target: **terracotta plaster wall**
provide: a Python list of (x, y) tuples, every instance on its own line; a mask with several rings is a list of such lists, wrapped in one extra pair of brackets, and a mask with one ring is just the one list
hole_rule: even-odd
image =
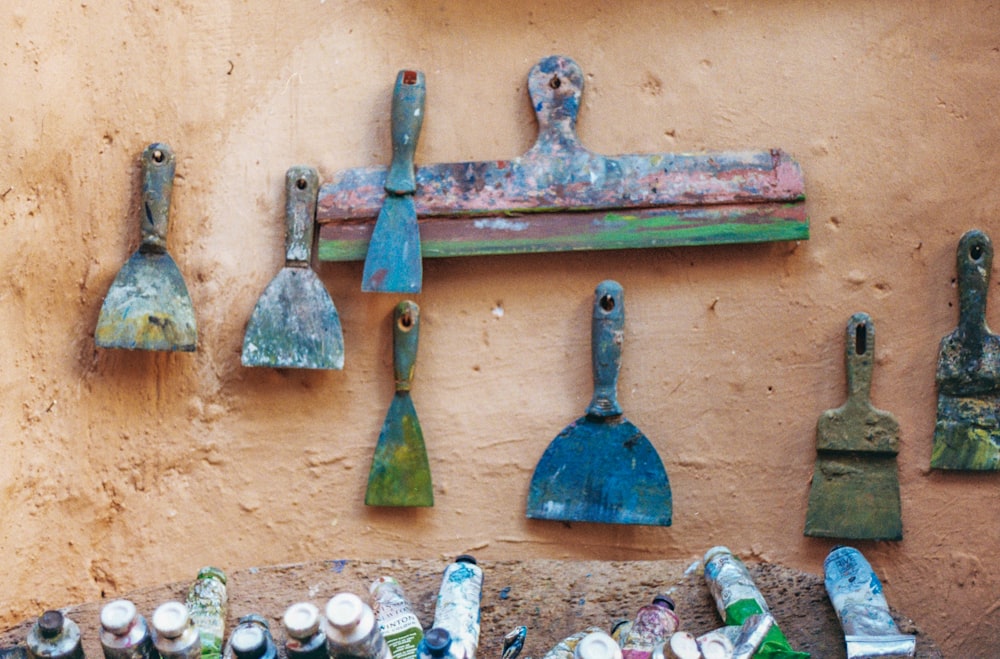
[[(873, 401), (899, 418), (904, 541), (858, 544), (882, 576), (890, 602), (919, 623), (952, 656), (989, 656), (1000, 640), (997, 475), (929, 471), (938, 340), (956, 326), (955, 245), (969, 227), (999, 232), (1000, 8), (988, 2), (803, 1), (545, 2), (132, 1), (39, 3), (0, 0), (3, 150), (0, 159), (0, 322), (5, 358), (0, 374), (0, 552), (5, 564), (0, 623), (10, 624), (49, 608), (191, 577), (203, 563), (231, 568), (328, 558), (437, 557), (472, 551), (484, 561), (521, 558), (606, 559), (698, 558), (710, 545), (725, 544), (744, 556), (818, 573), (833, 542), (802, 537), (819, 413), (844, 401), (843, 331), (850, 314), (867, 310), (878, 328)], [(421, 342), (413, 396), (428, 444), (437, 500), (433, 510), (369, 510), (362, 504), (371, 453), (392, 392), (390, 316), (398, 296), (360, 293), (361, 263), (318, 265), (341, 314), (347, 351), (342, 373), (244, 369), (238, 361), (244, 327), (258, 295), (283, 262), (283, 175), (290, 164), (314, 164), (325, 177), (342, 168), (387, 163), (389, 92), (398, 68), (424, 70), (429, 94), (417, 163), (504, 158), (525, 152), (536, 135), (524, 80), (534, 61), (555, 53), (573, 56), (587, 73), (578, 133), (588, 148), (605, 154), (784, 148), (801, 163), (806, 176), (811, 238), (795, 243), (426, 261)], [(625, 285), (627, 324), (619, 394), (627, 415), (651, 438), (666, 463), (674, 493), (673, 527), (627, 528), (525, 521), (527, 481), (550, 438), (582, 412), (590, 396), (589, 317), (592, 289), (604, 277)], [(92, 333), (103, 296), (121, 264), (137, 248), (138, 155), (147, 142), (170, 142), (178, 156), (169, 248), (185, 276), (198, 314), (200, 342), (195, 354), (148, 354), (95, 349)], [(998, 275), (988, 318), (1000, 326)]]

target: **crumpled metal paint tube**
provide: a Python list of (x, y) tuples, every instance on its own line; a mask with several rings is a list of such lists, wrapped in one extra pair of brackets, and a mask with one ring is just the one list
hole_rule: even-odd
[(220, 659), (224, 642), (225, 624), (228, 604), (227, 581), (225, 573), (219, 568), (208, 566), (200, 570), (189, 588), (185, 602), (192, 622), (200, 637), (202, 659)]
[[(707, 585), (715, 601), (718, 610), (726, 625), (741, 625), (749, 616), (769, 612), (768, 606), (743, 562), (726, 547), (718, 546), (709, 549), (704, 558), (704, 574)], [(757, 659), (805, 659), (809, 657), (808, 653), (795, 651), (777, 625), (773, 625), (768, 631), (758, 650), (753, 656)]]
[(824, 561), (825, 585), (844, 632), (848, 659), (858, 659), (876, 657), (914, 656), (916, 649), (916, 636), (902, 634), (893, 620), (886, 600), (882, 591), (882, 585), (870, 564), (858, 550), (848, 546), (838, 546), (833, 549)]

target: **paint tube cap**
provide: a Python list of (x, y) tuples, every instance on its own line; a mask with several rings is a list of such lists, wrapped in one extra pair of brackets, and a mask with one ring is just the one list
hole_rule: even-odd
[(101, 609), (100, 616), (100, 623), (103, 629), (115, 635), (119, 636), (126, 633), (132, 625), (137, 615), (137, 609), (134, 603), (128, 600), (120, 599), (108, 603)]
[(704, 558), (704, 562), (708, 563), (711, 559), (720, 554), (732, 554), (731, 550), (725, 546), (716, 546), (711, 548), (705, 553)]
[(455, 562), (458, 563), (469, 563), (477, 566), (477, 561), (474, 556), (467, 554), (463, 554), (456, 557)]
[(579, 641), (574, 651), (574, 655), (575, 659), (622, 659), (622, 652), (620, 647), (611, 636), (602, 631), (598, 631), (589, 634)]
[(661, 594), (656, 596), (652, 599), (653, 604), (656, 604), (664, 606), (673, 611), (675, 610), (675, 603), (672, 598), (666, 595)]
[(223, 570), (219, 568), (211, 566), (207, 566), (200, 569), (197, 575), (196, 579), (204, 579), (213, 578), (218, 580), (225, 584), (227, 583), (227, 578)]
[(266, 649), (266, 639), (263, 627), (253, 622), (239, 624), (230, 635), (229, 643), (235, 655), (241, 659), (253, 659), (262, 655)]
[(40, 635), (44, 638), (50, 639), (55, 637), (62, 632), (64, 624), (64, 616), (59, 610), (47, 610), (38, 619), (37, 623)]
[(287, 608), (283, 618), (283, 622), (287, 635), (298, 640), (308, 639), (318, 632), (320, 623), (320, 612), (316, 606), (308, 602), (302, 602), (291, 605)]
[(166, 638), (179, 638), (190, 624), (189, 612), (183, 602), (171, 601), (161, 604), (154, 612), (151, 621), (154, 630), (160, 635)]
[(356, 627), (361, 621), (365, 613), (365, 604), (358, 596), (351, 593), (340, 593), (331, 598), (327, 604), (325, 610), (326, 616), (332, 626), (342, 631), (348, 631)]
[(447, 653), (452, 641), (450, 633), (446, 629), (439, 627), (433, 627), (426, 632), (423, 639), (423, 642), (429, 654), (435, 657), (442, 657)]
[(372, 582), (369, 588), (370, 594), (374, 596), (383, 588), (400, 588), (399, 582), (394, 578), (390, 576), (380, 576)]

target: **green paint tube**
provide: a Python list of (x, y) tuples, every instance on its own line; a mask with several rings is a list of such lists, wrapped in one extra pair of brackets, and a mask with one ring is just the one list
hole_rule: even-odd
[[(769, 612), (769, 608), (746, 567), (738, 557), (734, 556), (727, 547), (713, 547), (704, 556), (704, 577), (725, 625), (741, 625), (749, 616)], [(808, 653), (794, 651), (785, 636), (776, 624), (770, 627), (756, 653), (753, 654), (754, 659), (808, 659)]]
[(393, 659), (416, 659), (417, 649), (423, 637), (422, 627), (398, 581), (392, 577), (381, 576), (370, 585), (370, 592), (374, 604), (373, 608), (378, 626), (388, 646)]
[(187, 592), (186, 605), (193, 623), (199, 634), (201, 641), (201, 659), (220, 659), (222, 654), (228, 600), (226, 575), (221, 569), (213, 567), (203, 567)]

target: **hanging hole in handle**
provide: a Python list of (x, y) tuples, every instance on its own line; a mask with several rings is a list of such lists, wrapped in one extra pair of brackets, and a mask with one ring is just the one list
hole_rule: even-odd
[(614, 309), (616, 305), (615, 300), (613, 296), (609, 294), (604, 294), (601, 298), (599, 302), (600, 307), (606, 312), (610, 312)]
[(549, 85), (553, 90), (558, 90), (561, 86), (561, 79), (557, 76), (553, 76), (550, 80)]
[(151, 155), (152, 160), (157, 163), (162, 163), (165, 159), (165, 155), (163, 151), (159, 149), (154, 149)]
[(861, 323), (856, 326), (855, 333), (855, 349), (857, 355), (864, 355), (867, 350), (867, 327), (866, 323)]
[(984, 253), (984, 248), (982, 244), (978, 243), (973, 243), (970, 247), (969, 252), (970, 258), (975, 261), (977, 261), (981, 259)]
[(408, 310), (400, 315), (398, 322), (398, 324), (401, 330), (406, 331), (412, 328), (413, 324), (413, 319), (411, 314)]
[(308, 186), (308, 180), (304, 177), (299, 177), (295, 183), (297, 189), (301, 190), (305, 190)]
[(416, 84), (417, 80), (417, 71), (407, 70), (403, 72), (403, 77), (402, 82), (406, 85), (412, 85)]

